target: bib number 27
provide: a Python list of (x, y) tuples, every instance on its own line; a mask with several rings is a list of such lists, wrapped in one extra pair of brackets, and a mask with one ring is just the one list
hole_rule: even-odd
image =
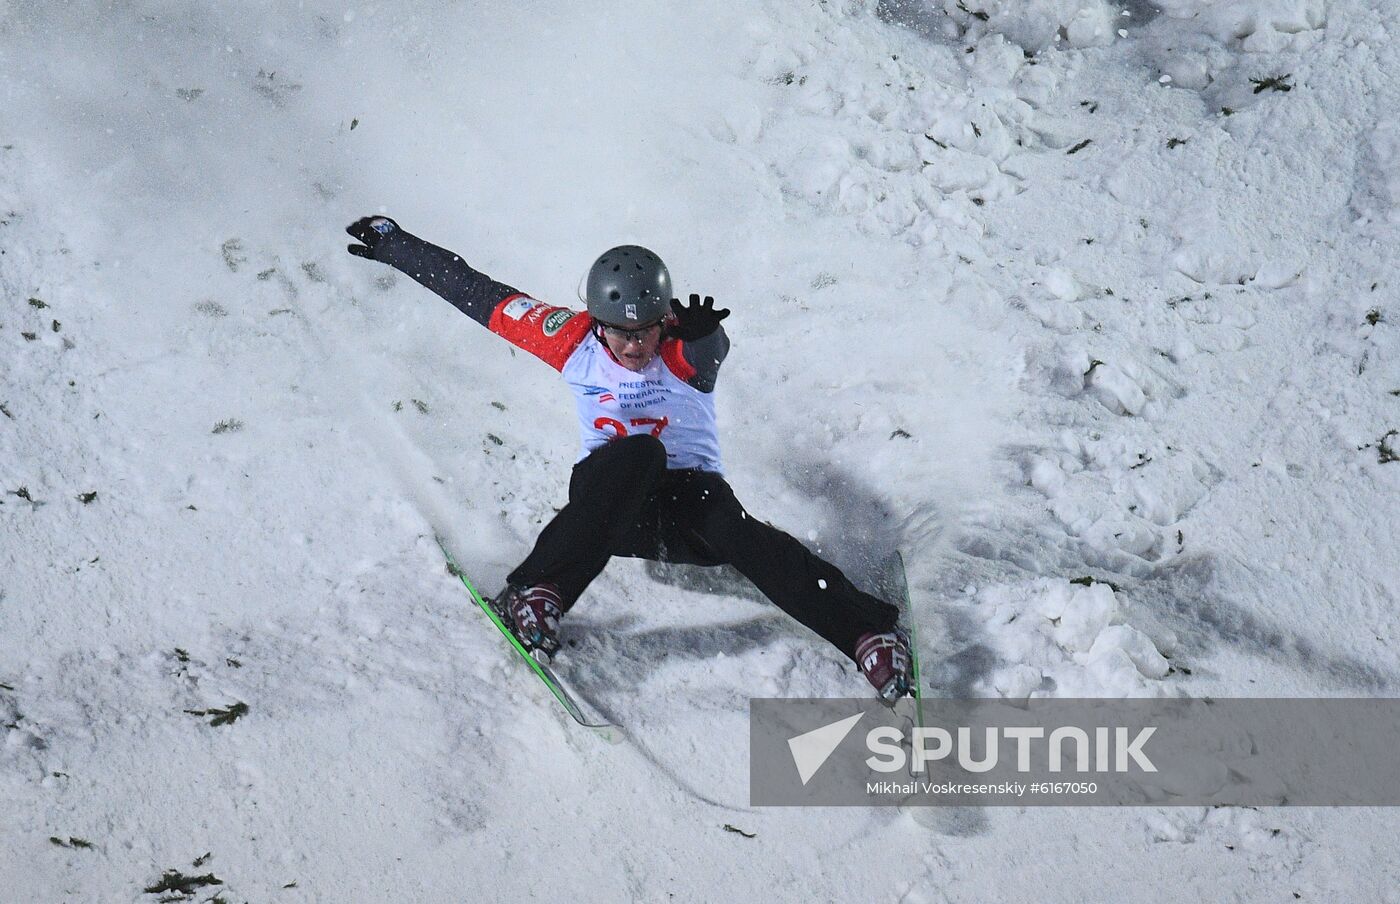
[[(645, 427), (650, 427), (650, 435), (659, 438), (669, 423), (668, 418), (635, 417), (630, 419), (629, 423), (632, 428)], [(612, 430), (614, 439), (629, 436), (629, 428), (618, 420), (614, 418), (604, 416), (597, 418), (594, 422), (595, 429), (601, 431)]]

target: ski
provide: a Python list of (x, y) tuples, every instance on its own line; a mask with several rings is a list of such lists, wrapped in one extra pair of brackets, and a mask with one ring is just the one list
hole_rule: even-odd
[(546, 687), (563, 708), (578, 724), (591, 729), (607, 730), (618, 728), (611, 723), (590, 721), (564, 683), (547, 663), (539, 660), (528, 651), (513, 634), (493, 607), (476, 589), (459, 566), (441, 536), (434, 536), (446, 560), (448, 571), (459, 579), (477, 605)]
[[(892, 708), (899, 712), (912, 703), (912, 715), (904, 714), (911, 728), (923, 728), (922, 705), (922, 692), (919, 667), (917, 634), (905, 567), (902, 553), (896, 549), (885, 562), (882, 588), (887, 596), (901, 611), (900, 621), (908, 633), (911, 674), (910, 678), (912, 696), (895, 701)], [(911, 776), (916, 775), (911, 764)]]
[(901, 622), (907, 631), (909, 639), (912, 695), (917, 705), (922, 700), (918, 654), (917, 635), (903, 556), (897, 549), (886, 561), (885, 572), (885, 589), (901, 612)]

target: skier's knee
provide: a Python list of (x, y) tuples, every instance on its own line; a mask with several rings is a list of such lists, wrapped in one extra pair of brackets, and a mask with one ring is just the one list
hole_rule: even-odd
[(730, 541), (744, 542), (749, 517), (727, 486), (718, 480), (710, 485), (696, 488), (690, 502), (697, 514), (697, 520), (705, 534), (721, 544)]

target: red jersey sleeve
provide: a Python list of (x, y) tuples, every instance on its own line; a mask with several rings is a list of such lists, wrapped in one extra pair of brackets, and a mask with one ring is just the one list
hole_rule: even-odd
[(523, 294), (516, 294), (503, 299), (492, 312), (488, 325), (489, 330), (544, 361), (557, 370), (561, 370), (570, 356), (589, 335), (591, 320), (587, 314), (566, 308), (552, 306)]
[(695, 378), (697, 370), (685, 357), (682, 342), (674, 338), (665, 340), (660, 344), (659, 353), (668, 369), (677, 377), (683, 381), (689, 383)]

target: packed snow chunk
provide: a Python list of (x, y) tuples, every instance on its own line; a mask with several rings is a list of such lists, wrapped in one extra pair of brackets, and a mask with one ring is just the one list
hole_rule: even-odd
[(763, 45), (753, 65), (753, 71), (756, 76), (763, 80), (779, 86), (790, 85), (803, 67), (802, 59), (789, 48), (772, 41), (770, 37), (765, 37)]
[(749, 103), (727, 108), (723, 115), (724, 131), (714, 130), (715, 137), (730, 142), (747, 145), (753, 145), (760, 136), (763, 126), (763, 117), (756, 105)]
[(1180, 519), (1181, 511), (1174, 498), (1170, 497), (1158, 487), (1148, 485), (1144, 483), (1139, 483), (1133, 487), (1135, 514), (1159, 526), (1168, 526)]
[(1075, 595), (1075, 586), (1061, 581), (1047, 580), (1042, 581), (1042, 586), (1036, 588), (1040, 593), (1037, 609), (1044, 617), (1053, 621), (1061, 620), (1066, 609)]
[(941, 0), (942, 9), (952, 17), (967, 17), (970, 8), (981, 14), (967, 24), (1003, 34), (1012, 42), (1033, 51), (1065, 46), (1065, 37), (1070, 47), (1078, 48), (1105, 45), (1113, 41), (1118, 25), (1118, 7), (1103, 0), (982, 0), (974, 6), (961, 0)]
[(1026, 58), (1021, 47), (1007, 42), (1002, 34), (989, 34), (979, 40), (974, 53), (967, 58), (973, 71), (987, 84), (999, 87), (1008, 87), (1013, 79), (1025, 63)]
[(1085, 380), (1085, 387), (1109, 410), (1121, 415), (1136, 415), (1142, 412), (1148, 401), (1147, 397), (1140, 386), (1127, 373), (1110, 364), (1100, 363), (1093, 366)]
[(1039, 457), (1030, 468), (1029, 483), (1049, 499), (1059, 495), (1063, 490), (1066, 478), (1060, 467), (1052, 461)]
[(1055, 101), (1066, 78), (1052, 67), (1046, 66), (1027, 66), (1020, 71), (1015, 80), (1014, 90), (1021, 101), (1039, 108), (1047, 107)]
[(1170, 79), (1170, 84), (1175, 87), (1194, 90), (1206, 89), (1214, 79), (1211, 61), (1205, 53), (1190, 53), (1184, 52), (1169, 55), (1159, 64), (1164, 76)]
[[(1077, 398), (1087, 389), (1085, 373), (1092, 368), (1089, 354), (1084, 349), (1069, 347), (1050, 349), (1031, 347), (1024, 352), (1024, 371), (1026, 384), (1037, 384), (1067, 398)], [(1041, 312), (1036, 305), (1021, 300), (1021, 305), (1039, 316)], [(1062, 310), (1068, 309), (1063, 305), (1046, 305)]]
[(1289, 48), (1292, 44), (1292, 35), (1280, 32), (1267, 25), (1265, 25), (1244, 38), (1241, 44), (1242, 49), (1250, 53), (1279, 53)]
[[(1180, 756), (1174, 756), (1159, 771), (1143, 782), (1144, 790), (1159, 789), (1162, 797), (1188, 797), (1207, 798), (1232, 784), (1231, 767), (1226, 760), (1212, 754), (1185, 754)], [(1267, 787), (1267, 779), (1265, 783), (1255, 783), (1262, 793)], [(1286, 797), (1281, 787), (1276, 791)], [(1240, 781), (1238, 774), (1233, 781)]]
[(933, 117), (923, 131), (928, 141), (936, 141), (940, 148), (956, 149), (995, 161), (1003, 161), (1018, 148), (1013, 130), (1005, 124), (1008, 119), (1015, 123), (1025, 116), (1024, 105), (1008, 105), (1000, 95), (980, 93), (950, 101), (933, 112)]
[[(1294, 34), (1321, 28), (1326, 24), (1326, 0), (1157, 0), (1155, 5), (1169, 17), (1194, 20), (1195, 24), (1221, 42), (1236, 40), (1245, 41), (1258, 32), (1276, 32), (1284, 34)], [(1245, 45), (1246, 50), (1255, 49)]]
[(1046, 289), (1056, 298), (1063, 301), (1077, 301), (1083, 298), (1085, 293), (1083, 288), (1070, 272), (1062, 268), (1052, 268), (1043, 273), (1042, 282)]
[(1384, 217), (1392, 222), (1400, 222), (1400, 117), (1382, 121), (1368, 137), (1362, 157), (1363, 165), (1358, 187), (1352, 203), (1359, 211)]
[(1158, 651), (1149, 637), (1139, 630), (1128, 625), (1113, 625), (1104, 629), (1094, 641), (1087, 656), (1091, 662), (1116, 652), (1125, 654), (1140, 674), (1150, 679), (1160, 679), (1166, 676), (1170, 667), (1168, 662)]
[(1004, 308), (1000, 295), (989, 286), (979, 281), (964, 279), (955, 279), (950, 283), (946, 296), (949, 304), (957, 310), (999, 312)]
[(827, 137), (819, 143), (808, 146), (786, 167), (784, 173), (789, 189), (816, 205), (826, 205), (834, 199), (838, 183), (848, 170), (850, 163), (849, 145), (838, 138)]
[(18, 749), (44, 749), (46, 745), (43, 740), (36, 735), (23, 729), (14, 728), (7, 733), (6, 741), (7, 747)]
[(870, 180), (866, 174), (852, 171), (842, 175), (838, 181), (836, 195), (840, 210), (849, 213), (859, 213), (870, 209), (875, 195), (871, 187)]
[(1139, 166), (1126, 163), (1117, 168), (1103, 180), (1104, 187), (1115, 200), (1127, 205), (1144, 205), (1153, 191), (1153, 182), (1149, 173)]
[(1004, 699), (1016, 701), (1024, 701), (1042, 685), (1044, 678), (1041, 670), (1026, 664), (1018, 664), (1002, 670), (993, 677), (992, 684), (997, 693)]
[(1174, 843), (1185, 844), (1195, 840), (1195, 829), (1189, 832), (1181, 814), (1163, 810), (1147, 810), (1144, 819), (1144, 829), (1148, 840), (1154, 843)]
[(1141, 696), (1152, 688), (1123, 650), (1113, 649), (1096, 658), (1084, 657), (1085, 663), (1084, 673), (1092, 690), (1084, 695), (1105, 698), (1119, 698)]
[(1153, 561), (1159, 558), (1162, 542), (1160, 537), (1151, 525), (1138, 519), (1129, 520), (1119, 516), (1109, 516), (1101, 519), (1081, 533), (1081, 537), (1091, 548), (1104, 552), (1118, 551)]
[(996, 164), (988, 158), (950, 147), (936, 155), (930, 165), (924, 167), (923, 171), (942, 192), (949, 193), (961, 190), (970, 192), (983, 188), (999, 174)]
[(1076, 48), (1102, 46), (1112, 43), (1117, 23), (1115, 19), (1116, 8), (1104, 2), (1082, 3), (1064, 27), (1071, 46)]
[(1249, 254), (1224, 246), (1217, 242), (1193, 242), (1182, 245), (1171, 258), (1170, 263), (1176, 270), (1199, 283), (1242, 284), (1258, 272), (1259, 266)]
[(1267, 289), (1277, 289), (1293, 284), (1302, 276), (1302, 267), (1294, 262), (1276, 259), (1272, 259), (1265, 262), (1259, 269), (1250, 284)]
[(1084, 652), (1090, 650), (1100, 633), (1113, 622), (1118, 614), (1118, 607), (1114, 592), (1107, 584), (1095, 583), (1087, 587), (1077, 587), (1065, 603), (1052, 632), (1053, 639), (1060, 647), (1073, 652)]

